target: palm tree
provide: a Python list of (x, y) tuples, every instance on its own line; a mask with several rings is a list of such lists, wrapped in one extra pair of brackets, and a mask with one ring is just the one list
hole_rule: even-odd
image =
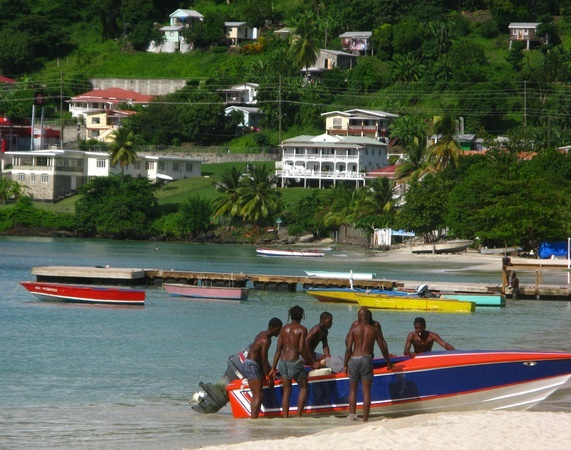
[(242, 177), (237, 193), (239, 197), (238, 202), (240, 206), (240, 212), (244, 220), (251, 222), (257, 225), (263, 225), (267, 223), (277, 214), (280, 204), (281, 191), (274, 187), (274, 178), (265, 164), (254, 166), (247, 176)]
[(214, 217), (225, 217), (230, 219), (230, 221), (238, 221), (240, 217), (240, 210), (238, 190), (240, 186), (240, 180), (242, 176), (242, 172), (237, 167), (233, 166), (221, 174), (221, 182), (215, 182), (216, 190), (224, 194), (213, 200), (212, 204), (215, 210)]
[(114, 130), (111, 136), (113, 140), (109, 148), (109, 152), (111, 159), (111, 166), (118, 164), (121, 166), (121, 178), (123, 181), (125, 167), (137, 160), (137, 155), (134, 149), (134, 138), (135, 136), (133, 132), (129, 127), (124, 126)]
[(426, 126), (424, 122), (420, 117), (412, 115), (398, 117), (390, 126), (390, 133), (391, 137), (398, 138), (399, 142), (405, 151), (404, 161), (397, 167), (396, 176), (400, 179), (407, 178), (414, 173), (423, 169), (427, 163), (426, 140)]
[(455, 121), (448, 113), (442, 117), (435, 118), (434, 123), (434, 131), (437, 141), (430, 149), (430, 155), (429, 160), (434, 169), (439, 170), (444, 170), (450, 164), (456, 167), (460, 152), (460, 145), (455, 141), (456, 127)]
[(308, 71), (309, 67), (315, 63), (318, 57), (319, 49), (314, 36), (314, 25), (311, 20), (304, 18), (297, 24), (295, 36), (292, 40), (290, 51), (296, 68), (300, 70), (304, 68), (306, 69), (306, 76), (309, 75)]

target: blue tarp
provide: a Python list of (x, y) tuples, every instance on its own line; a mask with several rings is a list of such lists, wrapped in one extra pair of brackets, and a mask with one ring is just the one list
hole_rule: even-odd
[(568, 245), (567, 241), (560, 241), (558, 242), (545, 242), (541, 243), (538, 250), (538, 254), (541, 259), (548, 259), (553, 256), (557, 257), (561, 257), (568, 258)]

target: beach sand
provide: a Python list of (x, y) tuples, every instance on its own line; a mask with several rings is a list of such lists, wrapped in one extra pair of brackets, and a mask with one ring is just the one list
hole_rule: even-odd
[[(381, 419), (371, 420), (367, 423), (337, 427), (308, 436), (294, 437), (278, 440), (264, 440), (212, 447), (203, 447), (203, 449), (240, 449), (261, 448), (279, 450), (328, 448), (337, 450), (372, 449), (401, 449), (406, 450), (423, 448), (428, 449), (518, 449), (525, 448), (544, 449), (569, 448), (570, 438), (571, 414), (562, 412), (500, 412), (485, 411), (479, 412), (425, 414), (401, 418)], [(301, 420), (295, 418), (289, 420)]]

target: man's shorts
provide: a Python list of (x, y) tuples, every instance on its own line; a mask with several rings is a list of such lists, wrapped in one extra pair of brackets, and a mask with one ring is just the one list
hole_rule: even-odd
[(280, 373), (281, 377), (283, 377), (290, 380), (294, 380), (299, 383), (300, 379), (301, 380), (307, 379), (307, 373), (305, 370), (305, 366), (301, 360), (279, 360), (278, 365), (278, 369)]
[(262, 372), (257, 362), (252, 360), (246, 359), (243, 364), (242, 372), (245, 378), (250, 379), (263, 379), (264, 377)]
[(373, 376), (373, 362), (372, 356), (364, 355), (365, 356), (351, 357), (348, 364), (348, 368), (350, 379), (350, 381), (355, 382), (362, 380), (367, 381), (372, 380)]

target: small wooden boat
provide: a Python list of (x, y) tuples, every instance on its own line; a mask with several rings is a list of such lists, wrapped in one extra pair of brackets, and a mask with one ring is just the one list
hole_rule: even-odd
[(452, 241), (447, 241), (423, 244), (413, 245), (412, 244), (411, 249), (412, 253), (417, 254), (434, 254), (457, 253), (463, 252), (467, 250), (473, 242), (472, 240), (450, 240)]
[(145, 299), (145, 291), (136, 289), (99, 286), (92, 286), (65, 284), (46, 282), (19, 282), (23, 287), (37, 298), (46, 301), (56, 301), (77, 303), (100, 304), (125, 305), (134, 305), (139, 306), (144, 305)]
[(374, 273), (354, 272), (352, 271), (346, 272), (324, 271), (310, 271), (306, 270), (305, 272), (308, 276), (312, 277), (321, 278), (344, 279), (351, 280), (349, 279), (358, 280), (369, 280), (373, 279), (377, 275)]
[(407, 310), (426, 311), (451, 312), (474, 312), (476, 307), (475, 302), (462, 301), (453, 299), (409, 297), (379, 294), (361, 293), (356, 293), (355, 296), (360, 306), (363, 306), (372, 309)]
[(261, 256), (276, 257), (324, 257), (325, 253), (316, 249), (312, 250), (293, 250), (289, 249), (285, 250), (266, 248), (257, 248), (256, 250), (257, 254)]
[(186, 297), (204, 299), (238, 300), (247, 300), (249, 292), (249, 289), (244, 287), (227, 287), (205, 286), (171, 283), (164, 283), (163, 288), (173, 297)]

